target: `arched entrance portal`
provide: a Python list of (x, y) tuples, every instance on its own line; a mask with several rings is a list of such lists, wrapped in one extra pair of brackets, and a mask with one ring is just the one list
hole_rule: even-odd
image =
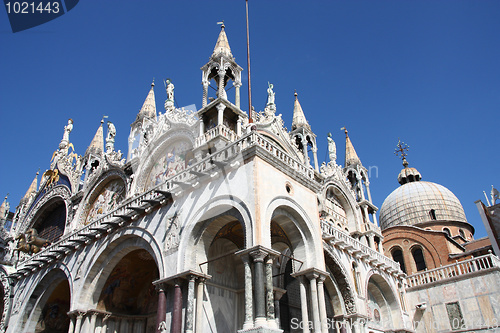
[(367, 308), (369, 319), (368, 327), (375, 329), (391, 328), (398, 327), (400, 323), (401, 315), (399, 304), (390, 286), (382, 276), (378, 275), (372, 275), (368, 281), (367, 288)]
[[(245, 247), (244, 237), (244, 231), (240, 222), (233, 216), (227, 215), (225, 216), (220, 216), (213, 221), (205, 231), (204, 236), (206, 244), (210, 244), (207, 253), (207, 262), (201, 265), (202, 271), (207, 272), (211, 277), (206, 286), (207, 296), (210, 305), (206, 307), (208, 322), (204, 327), (210, 327), (216, 332), (235, 332), (243, 327), (244, 315), (244, 275), (243, 260), (234, 254)], [(212, 236), (214, 231), (216, 236)], [(208, 238), (213, 237), (211, 241)]]
[(99, 328), (105, 326), (112, 332), (156, 332), (156, 315), (158, 298), (154, 286), (152, 282), (158, 279), (159, 275), (157, 266), (154, 259), (146, 250), (139, 249), (130, 252), (121, 259), (112, 270), (102, 288), (97, 305), (97, 310), (108, 314), (108, 318), (100, 323), (96, 323)]
[(70, 307), (70, 286), (65, 274), (61, 271), (57, 269), (47, 274), (34, 291), (28, 301), (25, 314), (23, 319), (27, 324), (23, 332), (48, 333), (67, 333), (70, 325), (70, 319), (68, 314)]

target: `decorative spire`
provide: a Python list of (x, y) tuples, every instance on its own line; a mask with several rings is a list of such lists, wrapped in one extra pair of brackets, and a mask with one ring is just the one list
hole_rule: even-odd
[(32, 195), (34, 195), (38, 190), (38, 182), (37, 178), (39, 174), (40, 168), (36, 173), (36, 174), (31, 184), (26, 193), (22, 199), (21, 202), (24, 203), (28, 201)]
[(104, 118), (108, 116), (104, 116), (98, 129), (97, 130), (95, 135), (85, 154), (86, 157), (90, 154), (98, 155), (99, 156), (103, 154), (104, 145), (103, 132), (103, 128)]
[(344, 168), (345, 167), (347, 167), (351, 165), (362, 164), (358, 156), (350, 139), (348, 135), (348, 130), (344, 127), (342, 127), (341, 130), (344, 130), (346, 138), (345, 162)]
[(226, 33), (225, 32), (225, 26), (223, 20), (222, 22), (218, 22), (218, 24), (221, 24), (221, 31), (220, 33), (214, 49), (212, 57), (221, 54), (228, 56), (232, 58), (233, 57), (231, 51)]
[(298, 96), (296, 90), (294, 94), (295, 98), (293, 115), (292, 126), (292, 131), (298, 128), (303, 127), (308, 128), (306, 129), (310, 130), (310, 126), (307, 121), (297, 96)]
[(421, 180), (421, 175), (416, 168), (407, 167), (409, 165), (406, 159), (407, 153), (409, 149), (409, 145), (408, 145), (403, 142), (398, 138), (398, 143), (394, 153), (402, 159), (404, 168), (400, 172), (398, 176), (398, 182), (402, 185), (407, 183)]
[(155, 99), (154, 88), (155, 84), (154, 83), (154, 78), (151, 84), (151, 88), (148, 94), (142, 107), (137, 116), (136, 121), (139, 121), (143, 119), (143, 118), (147, 118), (156, 119), (156, 108)]

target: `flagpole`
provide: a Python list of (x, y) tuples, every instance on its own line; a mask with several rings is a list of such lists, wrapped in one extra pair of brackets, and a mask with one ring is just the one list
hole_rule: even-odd
[(252, 115), (252, 111), (251, 90), (251, 86), (250, 65), (250, 56), (249, 35), (249, 29), (248, 8), (248, 0), (246, 0), (246, 18), (247, 38), (247, 57), (248, 77), (248, 90), (249, 110), (249, 123), (253, 123)]

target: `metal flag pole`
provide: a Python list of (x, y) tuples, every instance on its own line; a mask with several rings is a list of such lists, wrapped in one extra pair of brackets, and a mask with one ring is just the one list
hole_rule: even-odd
[(251, 86), (250, 65), (250, 57), (249, 36), (249, 29), (248, 8), (248, 0), (246, 0), (246, 18), (247, 38), (247, 57), (248, 77), (248, 90), (249, 110), (249, 123), (253, 123), (252, 115), (252, 111), (251, 90)]

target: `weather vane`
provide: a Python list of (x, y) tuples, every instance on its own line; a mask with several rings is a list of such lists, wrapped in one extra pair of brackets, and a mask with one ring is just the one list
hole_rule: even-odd
[(406, 160), (407, 152), (409, 149), (409, 145), (408, 145), (403, 142), (398, 138), (398, 143), (394, 153), (398, 156), (403, 160), (403, 165), (406, 167), (408, 164)]

